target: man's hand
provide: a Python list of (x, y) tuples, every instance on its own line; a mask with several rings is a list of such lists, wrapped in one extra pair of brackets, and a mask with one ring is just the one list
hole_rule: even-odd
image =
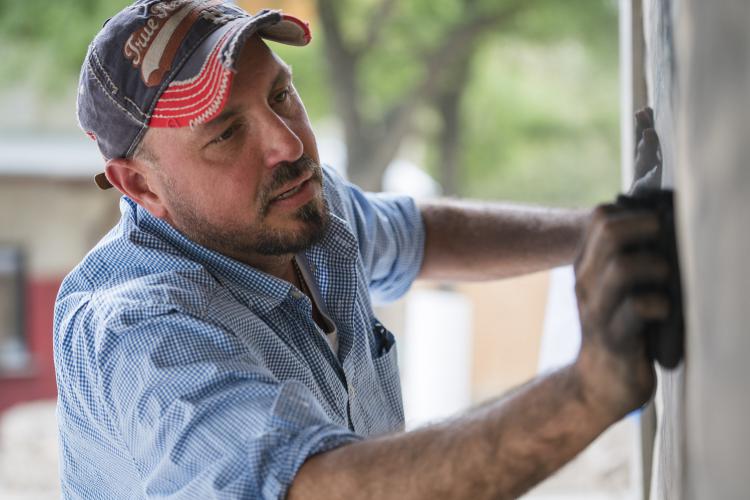
[(602, 205), (595, 210), (588, 228), (584, 246), (575, 264), (576, 278), (576, 291), (582, 328), (582, 346), (576, 365), (586, 386), (587, 393), (597, 407), (610, 412), (616, 419), (647, 402), (654, 390), (655, 379), (653, 365), (646, 352), (645, 331), (647, 322), (666, 320), (669, 310), (669, 303), (665, 289), (670, 270), (666, 260), (657, 253), (647, 248), (658, 236), (659, 222), (657, 215), (646, 212), (628, 210), (612, 205)]
[[(665, 319), (670, 305), (665, 293), (656, 291), (667, 281), (668, 264), (656, 253), (647, 249), (660, 233), (659, 220), (655, 214), (607, 204), (596, 209), (590, 219), (583, 247), (575, 264), (577, 280), (576, 289), (583, 332), (582, 348), (575, 363), (536, 379), (508, 394), (454, 419), (404, 433), (368, 439), (321, 453), (307, 460), (296, 475), (287, 497), (291, 499), (401, 498), (406, 499), (463, 498), (477, 499), (516, 498), (574, 457), (611, 424), (649, 399), (656, 383), (653, 366), (647, 355), (644, 330), (647, 323)], [(438, 208), (427, 210), (427, 219), (438, 214), (457, 216), (449, 227), (459, 227), (467, 210), (442, 211)], [(496, 218), (478, 208), (473, 211), (489, 222)], [(436, 239), (433, 232), (433, 241), (449, 241), (442, 236)], [(489, 256), (491, 245), (482, 249)], [(521, 222), (510, 227), (525, 227)]]
[(659, 139), (654, 126), (654, 114), (651, 108), (647, 107), (638, 111), (635, 115), (635, 142), (634, 181), (630, 190), (631, 195), (638, 196), (640, 192), (650, 189), (656, 189), (661, 186), (662, 158)]
[(411, 432), (365, 440), (314, 456), (301, 467), (289, 493), (289, 499), (401, 498), (409, 499), (460, 498), (483, 499), (516, 498), (570, 460), (607, 427), (648, 400), (654, 390), (655, 378), (653, 366), (647, 355), (643, 329), (647, 322), (666, 319), (668, 310), (666, 294), (654, 291), (665, 282), (669, 271), (667, 262), (647, 248), (659, 234), (659, 220), (655, 214), (606, 205), (597, 208), (591, 217), (583, 247), (575, 266), (577, 278), (576, 290), (583, 331), (581, 351), (575, 363), (530, 382), (509, 394), (453, 420), (425, 427)]

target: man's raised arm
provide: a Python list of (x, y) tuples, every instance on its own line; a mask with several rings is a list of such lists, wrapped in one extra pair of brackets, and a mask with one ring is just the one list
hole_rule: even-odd
[[(445, 201), (426, 202), (420, 206), (426, 232), (426, 237), (423, 262), (419, 277), (424, 279), (465, 280), (491, 280), (534, 272), (572, 263), (580, 244), (584, 229), (591, 215), (591, 210), (557, 209), (508, 204), (459, 201)], [(635, 114), (636, 127), (635, 178), (629, 193), (636, 195), (650, 188), (658, 188), (661, 183), (661, 156), (659, 140), (654, 129), (653, 109), (645, 108)]]
[(420, 205), (426, 233), (423, 263), (419, 277), (424, 279), (467, 280), (487, 280), (504, 278), (543, 270), (558, 266), (572, 263), (581, 240), (585, 225), (590, 216), (590, 210), (579, 210), (540, 208), (517, 205), (460, 201), (437, 201)]
[(612, 206), (598, 208), (593, 214), (583, 249), (576, 263), (576, 290), (583, 330), (582, 346), (577, 360), (571, 365), (519, 388), (512, 393), (453, 420), (406, 433), (387, 436), (346, 445), (308, 459), (297, 474), (288, 495), (289, 499), (347, 499), (392, 498), (415, 499), (455, 498), (488, 499), (517, 497), (551, 474), (584, 448), (607, 427), (650, 399), (655, 384), (653, 366), (646, 354), (643, 331), (644, 322), (666, 319), (669, 306), (666, 295), (654, 292), (638, 292), (664, 283), (669, 273), (666, 261), (649, 251), (634, 254), (623, 251), (635, 244), (652, 241), (659, 230), (658, 218), (650, 214), (625, 212)]

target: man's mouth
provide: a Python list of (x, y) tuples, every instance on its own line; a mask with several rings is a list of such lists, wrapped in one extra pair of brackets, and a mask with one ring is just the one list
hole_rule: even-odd
[(278, 195), (272, 198), (271, 202), (283, 200), (293, 196), (303, 189), (303, 188), (311, 176), (307, 176), (307, 177), (298, 182), (296, 185), (290, 188)]
[(284, 210), (295, 209), (309, 202), (315, 195), (317, 189), (315, 181), (317, 177), (314, 171), (304, 174), (295, 180), (281, 187), (269, 201), (266, 206), (266, 212), (271, 209), (280, 209)]

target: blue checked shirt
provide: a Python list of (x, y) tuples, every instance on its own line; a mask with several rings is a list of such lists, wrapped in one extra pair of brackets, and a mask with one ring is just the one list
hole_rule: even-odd
[(394, 338), (374, 317), (370, 299), (393, 300), (406, 292), (420, 268), (424, 241), (423, 223), (413, 201), (405, 197), (364, 194), (325, 168), (324, 192), (331, 214), (331, 223), (322, 241), (303, 253), (338, 331), (339, 351), (337, 358), (313, 322), (310, 300), (288, 283), (194, 243), (125, 197), (121, 202), (122, 219), (64, 280), (55, 306), (54, 345), (58, 392), (58, 417), (63, 497), (96, 499), (165, 497), (174, 498), (283, 498), (298, 469), (309, 456), (367, 437), (403, 429), (403, 412)]

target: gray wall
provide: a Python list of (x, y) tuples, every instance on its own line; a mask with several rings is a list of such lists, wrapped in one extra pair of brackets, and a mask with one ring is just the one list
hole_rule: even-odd
[(750, 359), (750, 264), (750, 99), (750, 3), (746, 0), (711, 2), (704, 0), (644, 0), (646, 55), (645, 62), (650, 101), (656, 112), (657, 131), (662, 139), (665, 169), (664, 184), (677, 190), (679, 237), (688, 324), (686, 364), (674, 373), (661, 372), (657, 404), (658, 426), (651, 498), (666, 499), (750, 499)]
[(750, 148), (750, 2), (743, 0), (708, 1), (704, 0), (682, 0), (677, 33), (678, 73), (680, 84), (677, 136), (679, 163), (677, 182), (680, 194), (681, 235), (689, 297), (689, 355), (686, 376), (686, 422), (684, 490), (688, 499), (750, 499), (750, 359)]
[[(649, 104), (654, 109), (655, 123), (662, 147), (663, 166), (662, 181), (664, 187), (674, 188), (675, 170), (679, 169), (677, 162), (677, 147), (674, 129), (677, 119), (676, 99), (678, 91), (673, 33), (675, 24), (674, 13), (678, 6), (676, 0), (643, 0), (645, 51), (644, 62)], [(683, 438), (684, 418), (684, 365), (673, 371), (658, 369), (658, 391), (656, 397), (657, 425), (654, 447), (651, 493), (652, 499), (682, 499)]]

